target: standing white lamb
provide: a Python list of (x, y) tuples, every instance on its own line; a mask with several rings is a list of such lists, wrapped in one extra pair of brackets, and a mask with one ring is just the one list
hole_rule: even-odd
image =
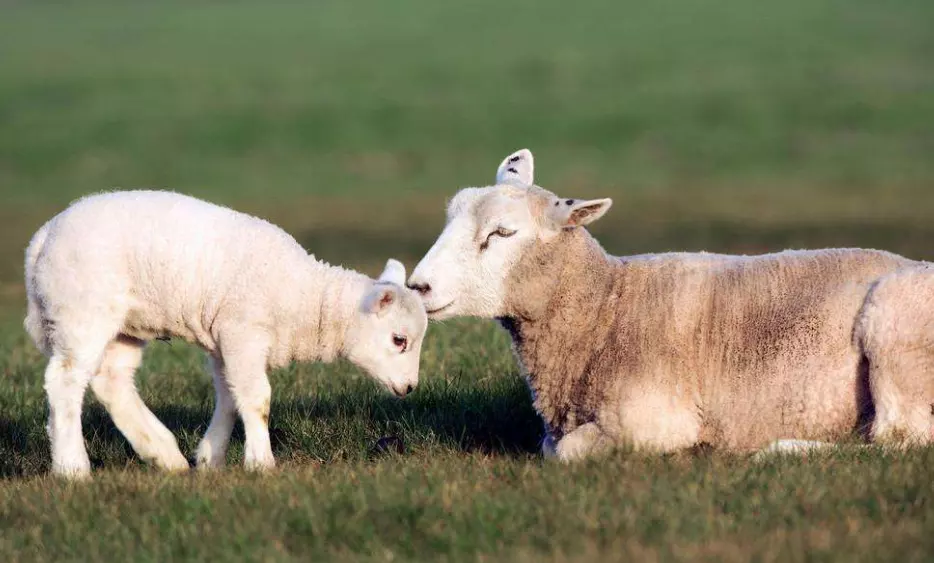
[(523, 149), (507, 157), (499, 167), (496, 186), (462, 189), (450, 202), (445, 229), (412, 274), (408, 284), (422, 293), (431, 320), (466, 315), (499, 319), (511, 336), (517, 357), (547, 431), (542, 450), (567, 461), (621, 442), (652, 450), (668, 451), (703, 443), (734, 450), (753, 450), (784, 438), (792, 449), (811, 446), (806, 440), (834, 440), (861, 429), (874, 441), (901, 444), (934, 442), (934, 270), (930, 265), (880, 251), (852, 249), (793, 251), (757, 256), (674, 253), (621, 257), (609, 256), (584, 227), (604, 215), (612, 201), (564, 199), (533, 184), (533, 154)]
[(245, 466), (260, 469), (274, 466), (268, 430), (270, 390), (266, 369), (285, 365), (292, 360), (328, 362), (343, 356), (359, 366), (401, 398), (417, 386), (420, 350), (428, 319), (418, 295), (404, 287), (405, 267), (391, 259), (378, 280), (318, 261), (283, 230), (263, 220), (187, 196), (160, 191), (128, 191), (95, 195), (79, 200), (41, 227), (26, 250), (25, 272), (28, 306), (25, 327), (42, 353), (50, 358), (45, 374), (53, 472), (68, 476), (86, 476), (91, 469), (81, 430), (82, 399), (88, 383), (137, 454), (170, 471), (189, 468), (171, 432), (144, 405), (133, 382), (146, 340), (173, 336), (201, 345), (209, 354), (217, 399), (212, 420), (195, 456), (199, 466), (222, 466), (237, 412), (242, 418), (245, 434)]

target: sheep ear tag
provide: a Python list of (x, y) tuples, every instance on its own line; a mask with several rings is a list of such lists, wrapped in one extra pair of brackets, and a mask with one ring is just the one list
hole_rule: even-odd
[(588, 225), (602, 217), (612, 205), (612, 200), (607, 198), (592, 200), (558, 199), (550, 206), (548, 213), (558, 228), (571, 228)]
[(496, 184), (509, 184), (519, 186), (531, 186), (534, 182), (534, 158), (531, 152), (527, 149), (521, 149), (511, 154), (505, 158), (499, 166), (496, 173)]

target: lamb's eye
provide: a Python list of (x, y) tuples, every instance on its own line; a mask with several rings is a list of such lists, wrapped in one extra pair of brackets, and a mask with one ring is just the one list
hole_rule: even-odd
[(395, 346), (400, 349), (400, 353), (404, 353), (407, 348), (407, 339), (405, 336), (397, 334), (393, 334), (392, 341)]
[(489, 245), (492, 237), (497, 236), (503, 238), (508, 238), (516, 234), (517, 230), (511, 230), (504, 227), (499, 227), (490, 233), (480, 247), (481, 251), (486, 249)]

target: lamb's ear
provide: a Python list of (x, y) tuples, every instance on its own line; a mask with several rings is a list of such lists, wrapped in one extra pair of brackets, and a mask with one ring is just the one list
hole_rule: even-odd
[(389, 259), (386, 264), (384, 269), (377, 281), (392, 283), (401, 286), (405, 286), (405, 281), (406, 273), (404, 265), (400, 262), (394, 259)]
[(601, 217), (608, 211), (612, 204), (612, 200), (608, 198), (590, 200), (559, 199), (550, 205), (547, 214), (557, 228), (570, 228), (588, 225)]
[(366, 313), (380, 316), (394, 303), (397, 298), (397, 293), (398, 289), (393, 285), (386, 283), (379, 283), (378, 281), (364, 297), (361, 308)]
[(534, 159), (532, 153), (527, 149), (521, 149), (511, 154), (503, 160), (498, 169), (496, 175), (496, 184), (509, 184), (523, 186), (533, 185), (534, 181)]

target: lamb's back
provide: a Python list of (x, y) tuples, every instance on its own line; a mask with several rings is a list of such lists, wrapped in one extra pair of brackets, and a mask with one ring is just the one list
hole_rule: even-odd
[(307, 254), (293, 238), (277, 227), (263, 220), (191, 197), (170, 192), (148, 191), (127, 191), (98, 194), (81, 199), (50, 221), (48, 237), (37, 271), (47, 270), (58, 274), (47, 279), (69, 274), (66, 282), (58, 281), (56, 294), (82, 294), (93, 288), (131, 299), (136, 309), (157, 310), (166, 317), (181, 317), (193, 310), (217, 307), (222, 301), (239, 302), (249, 299), (259, 304), (271, 294), (298, 261), (307, 260)]

